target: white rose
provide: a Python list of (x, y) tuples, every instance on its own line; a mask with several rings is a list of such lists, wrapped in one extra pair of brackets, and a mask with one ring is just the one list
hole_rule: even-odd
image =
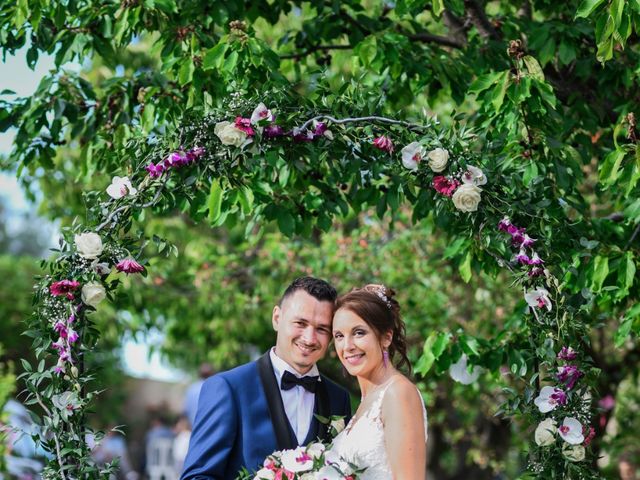
[(238, 147), (241, 147), (251, 142), (247, 140), (248, 135), (244, 131), (237, 129), (232, 122), (224, 121), (216, 124), (214, 130), (214, 132), (219, 138), (224, 145), (230, 145)]
[(96, 308), (99, 303), (106, 298), (106, 292), (104, 288), (101, 283), (97, 282), (89, 282), (83, 286), (81, 292), (81, 299), (85, 304)]
[(131, 182), (128, 177), (124, 177), (114, 176), (112, 182), (106, 190), (109, 195), (114, 199), (119, 199), (123, 197), (128, 195), (135, 196), (137, 193), (137, 189), (132, 186)]
[(548, 418), (539, 423), (534, 435), (536, 444), (540, 446), (547, 446), (552, 445), (555, 441), (555, 435), (557, 431), (557, 424), (552, 418)]
[(103, 246), (101, 238), (97, 233), (90, 232), (80, 234), (76, 234), (74, 238), (77, 252), (82, 258), (94, 260), (103, 252)]
[(428, 160), (428, 164), (432, 171), (437, 172), (442, 172), (446, 167), (448, 162), (449, 156), (449, 152), (445, 149), (441, 148), (437, 148), (427, 153)]
[(326, 465), (319, 470), (315, 475), (315, 480), (343, 480), (344, 477), (337, 469), (330, 465)]
[(477, 186), (481, 186), (487, 184), (487, 179), (485, 175), (481, 169), (474, 166), (467, 166), (467, 169), (462, 176), (463, 183), (476, 185)]
[(325, 450), (325, 446), (321, 443), (313, 443), (308, 445), (306, 450), (309, 456), (310, 456), (314, 459), (320, 458), (324, 452)]
[(473, 212), (477, 210), (477, 207), (481, 199), (481, 189), (472, 184), (463, 184), (457, 188), (452, 197), (453, 202), (456, 208), (464, 212)]
[(418, 169), (418, 163), (422, 160), (424, 153), (423, 147), (417, 142), (412, 142), (404, 147), (401, 151), (402, 162), (404, 167), (410, 170), (414, 171)]
[(263, 468), (256, 472), (254, 479), (255, 480), (273, 480), (275, 477), (275, 473), (274, 471), (267, 468)]
[(334, 430), (335, 428), (336, 433), (340, 433), (345, 427), (345, 423), (344, 418), (341, 418), (331, 421), (330, 425)]
[(579, 462), (585, 459), (585, 448), (581, 445), (574, 445), (564, 444), (562, 451), (563, 455), (569, 460), (575, 462)]

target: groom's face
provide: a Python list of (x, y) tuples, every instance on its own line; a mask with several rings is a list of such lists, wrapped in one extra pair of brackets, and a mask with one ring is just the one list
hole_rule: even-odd
[(272, 321), (274, 329), (277, 333), (276, 349), (275, 353), (301, 374), (307, 373), (320, 358), (325, 354), (331, 338), (331, 327), (333, 312), (333, 303), (328, 301), (320, 301), (303, 290), (298, 290), (284, 299), (281, 306), (275, 306), (273, 310)]

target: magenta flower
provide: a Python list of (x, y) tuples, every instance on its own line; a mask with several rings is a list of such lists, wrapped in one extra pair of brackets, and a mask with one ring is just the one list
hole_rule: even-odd
[(530, 265), (539, 266), (537, 265), (542, 265), (544, 262), (538, 255), (535, 251), (528, 263)]
[(314, 140), (315, 136), (313, 132), (306, 130), (302, 130), (297, 127), (293, 129), (292, 134), (293, 140), (296, 142), (310, 142)]
[(612, 410), (615, 406), (615, 398), (611, 395), (610, 394), (600, 399), (598, 403), (599, 407), (606, 411), (608, 411)]
[(539, 267), (534, 267), (527, 273), (529, 277), (537, 277), (543, 274), (544, 272), (545, 271), (541, 268)]
[(156, 165), (152, 162), (146, 167), (147, 172), (148, 172), (150, 177), (153, 178), (157, 178), (162, 175), (165, 169), (165, 167), (161, 164), (160, 163)]
[(65, 349), (59, 352), (59, 360), (63, 362), (70, 361), (71, 359), (71, 354), (69, 350), (67, 349)]
[(506, 233), (508, 233), (508, 228), (512, 225), (508, 217), (504, 217), (498, 224), (498, 229)]
[(72, 313), (69, 317), (68, 319), (68, 323), (70, 324), (75, 322), (76, 319), (75, 314)]
[(184, 164), (189, 164), (194, 162), (199, 158), (205, 153), (205, 149), (201, 147), (196, 147), (188, 151), (185, 153), (185, 157), (186, 163)]
[(519, 252), (515, 257), (517, 262), (521, 264), (530, 264), (530, 259), (526, 253), (525, 252), (524, 248), (521, 248)]
[(327, 130), (327, 124), (323, 122), (318, 122), (315, 127), (314, 134), (316, 136), (322, 136)]
[(62, 322), (58, 321), (54, 326), (54, 330), (62, 339), (66, 339), (68, 335), (67, 326)]
[(52, 343), (51, 346), (56, 350), (59, 352), (63, 351), (66, 347), (64, 341), (64, 340), (61, 336), (58, 340), (58, 341)]
[(524, 247), (531, 247), (536, 241), (536, 239), (531, 238), (528, 234), (524, 234), (523, 239), (521, 246)]
[(558, 388), (554, 388), (554, 393), (551, 394), (550, 397), (556, 404), (561, 405), (565, 405), (567, 402), (567, 397), (564, 391)]
[(557, 358), (560, 359), (568, 361), (574, 360), (577, 356), (577, 352), (575, 351), (570, 347), (563, 346), (560, 352), (558, 353)]
[(558, 368), (557, 379), (561, 382), (565, 384), (567, 389), (570, 390), (573, 388), (578, 379), (584, 375), (576, 366), (572, 365), (567, 365)]
[(79, 281), (73, 280), (62, 280), (53, 283), (50, 287), (50, 293), (54, 296), (66, 296), (70, 300), (74, 299), (73, 291), (77, 289), (80, 285)]
[(394, 146), (392, 140), (386, 136), (380, 136), (375, 138), (373, 142), (374, 146), (379, 149), (387, 152), (391, 154), (394, 150)]
[(63, 362), (59, 360), (55, 367), (54, 368), (54, 373), (58, 375), (64, 374), (65, 372), (64, 362)]
[(173, 152), (166, 157), (163, 162), (163, 166), (167, 169), (174, 167), (179, 167), (184, 165), (189, 162), (187, 156), (182, 152)]
[(264, 128), (263, 134), (265, 138), (274, 138), (282, 136), (285, 134), (284, 130), (281, 126), (277, 125), (269, 125)]
[(140, 273), (144, 271), (144, 267), (137, 262), (131, 258), (126, 259), (122, 260), (116, 265), (116, 269), (120, 272), (123, 272), (128, 274), (135, 273)]
[(439, 193), (447, 197), (451, 197), (457, 188), (460, 184), (457, 180), (448, 178), (444, 176), (437, 176), (433, 178), (432, 184), (435, 190)]
[(78, 340), (79, 336), (77, 332), (75, 330), (71, 329), (68, 332), (68, 342), (71, 344), (75, 343)]
[(249, 136), (254, 136), (255, 132), (251, 126), (251, 118), (245, 118), (238, 116), (234, 122), (235, 128), (244, 132)]

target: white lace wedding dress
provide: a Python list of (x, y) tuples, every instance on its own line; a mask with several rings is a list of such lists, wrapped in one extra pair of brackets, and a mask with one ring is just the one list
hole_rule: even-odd
[[(367, 410), (353, 417), (346, 427), (334, 440), (331, 452), (338, 455), (344, 460), (349, 462), (360, 468), (367, 468), (361, 476), (361, 480), (392, 480), (392, 474), (385, 447), (383, 424), (383, 420), (381, 416), (381, 409), (385, 393), (393, 382), (392, 380), (377, 391), (371, 394), (376, 396)], [(421, 395), (422, 410), (425, 433), (425, 439), (427, 435), (427, 415)]]

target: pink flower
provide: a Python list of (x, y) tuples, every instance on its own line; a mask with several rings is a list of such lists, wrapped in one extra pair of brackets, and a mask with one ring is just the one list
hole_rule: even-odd
[(255, 132), (251, 126), (251, 119), (238, 116), (234, 122), (235, 128), (244, 132), (249, 136), (254, 136)]
[(163, 162), (163, 164), (166, 169), (174, 167), (179, 167), (184, 165), (188, 163), (187, 155), (181, 152), (173, 152), (167, 156)]
[(606, 411), (610, 411), (611, 410), (615, 407), (615, 402), (616, 404), (615, 398), (611, 395), (610, 394), (600, 399), (598, 403), (599, 407)]
[(63, 351), (66, 347), (64, 340), (61, 336), (57, 341), (52, 343), (51, 346), (56, 350), (59, 352)]
[(293, 140), (296, 142), (309, 142), (313, 141), (315, 137), (314, 133), (308, 130), (302, 130), (296, 127), (292, 131)]
[(60, 296), (64, 295), (70, 300), (74, 299), (73, 291), (77, 289), (80, 285), (79, 281), (73, 280), (62, 280), (53, 283), (49, 288), (50, 292), (53, 296)]
[[(596, 435), (595, 430), (591, 425), (588, 430), (588, 433), (583, 443), (586, 446), (588, 446)], [(587, 430), (586, 426), (583, 426), (583, 436), (587, 431)]]
[(116, 265), (116, 269), (120, 272), (124, 272), (128, 274), (135, 273), (140, 273), (144, 271), (144, 267), (137, 262), (131, 258), (126, 259), (122, 260)]
[(302, 453), (300, 456), (296, 457), (295, 461), (299, 463), (304, 463), (314, 459), (306, 453)]
[(394, 150), (394, 146), (392, 140), (386, 136), (380, 136), (375, 138), (373, 142), (374, 146), (379, 149), (387, 152), (391, 154)]
[(152, 161), (146, 168), (151, 178), (157, 178), (162, 175), (162, 174), (165, 170), (165, 167), (161, 164), (155, 165)]
[(433, 178), (432, 185), (437, 192), (447, 197), (451, 197), (457, 188), (460, 184), (457, 180), (448, 178), (444, 176), (437, 176)]
[(545, 308), (549, 311), (553, 310), (552, 309), (552, 303), (549, 297), (549, 293), (545, 288), (539, 287), (534, 290), (526, 292), (525, 295), (525, 300), (530, 307)]
[(327, 124), (323, 122), (318, 122), (315, 126), (314, 132), (314, 136), (322, 136), (327, 130)]
[(521, 246), (524, 247), (530, 247), (535, 243), (536, 239), (531, 238), (528, 234), (524, 234)]

